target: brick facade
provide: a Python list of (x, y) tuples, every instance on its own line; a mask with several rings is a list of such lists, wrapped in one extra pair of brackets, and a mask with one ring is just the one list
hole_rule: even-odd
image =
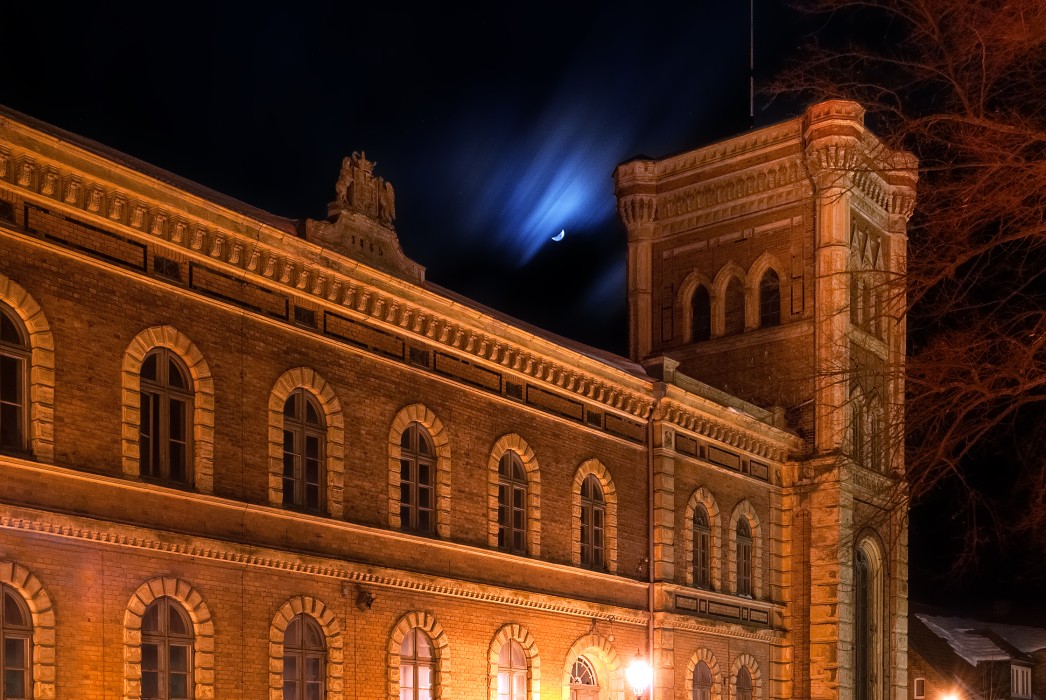
[[(556, 342), (456, 299), (423, 281), (423, 270), (399, 252), (386, 188), (364, 159), (347, 159), (329, 221), (296, 223), (266, 214), (26, 117), (0, 111), (0, 309), (25, 335), (25, 439), (0, 451), (0, 582), (22, 597), (32, 616), (33, 697), (142, 697), (143, 614), (161, 597), (181, 606), (193, 624), (192, 685), (195, 698), (281, 698), (285, 632), (297, 614), (311, 615), (323, 632), (326, 699), (384, 700), (400, 697), (400, 648), (413, 629), (432, 641), (435, 698), (496, 698), (498, 653), (512, 639), (527, 657), (528, 699), (571, 697), (570, 673), (581, 656), (595, 669), (600, 700), (626, 699), (624, 668), (637, 653), (654, 663), (653, 700), (690, 700), (696, 664), (710, 667), (715, 700), (733, 700), (741, 667), (751, 676), (753, 698), (853, 697), (845, 659), (852, 645), (852, 544), (861, 527), (874, 527), (890, 562), (881, 578), (884, 687), (904, 689), (905, 642), (895, 615), (904, 607), (904, 537), (886, 496), (895, 476), (871, 471), (840, 455), (842, 428), (830, 450), (805, 396), (834, 395), (812, 369), (824, 360), (811, 345), (820, 323), (813, 294), (811, 197), (787, 165), (773, 166), (799, 200), (746, 199), (744, 225), (718, 218), (711, 228), (648, 245), (671, 226), (664, 203), (639, 201), (627, 190), (627, 165), (619, 173), (619, 200), (630, 237), (631, 361)], [(142, 362), (155, 347), (177, 354), (191, 377), (191, 483), (186, 489), (141, 476)], [(323, 433), (322, 507), (316, 512), (283, 508), (287, 468), (283, 403), (300, 387), (316, 399)], [(701, 283), (713, 290), (713, 313), (731, 276), (746, 285), (745, 334), (690, 344), (685, 299)], [(526, 557), (498, 551), (498, 462), (508, 450), (518, 455), (526, 474)], [(401, 520), (405, 460), (430, 460), (432, 534), (413, 534)], [(582, 483), (591, 474), (603, 489), (605, 570), (581, 568)], [(761, 330), (752, 280), (787, 260), (800, 266), (781, 278), (781, 327)], [(712, 586), (693, 588), (693, 511), (700, 502), (711, 516)], [(769, 232), (735, 258), (688, 256), (705, 238), (761, 226)], [(692, 153), (682, 190), (756, 166), (745, 161), (707, 166), (709, 149)], [(736, 138), (738, 154), (794, 138), (795, 122)], [(738, 595), (738, 522), (751, 528), (751, 595)], [(403, 435), (423, 429), (433, 454), (412, 457)], [(633, 274), (654, 255), (673, 262), (640, 279)], [(766, 183), (754, 175), (740, 196), (755, 196)], [(888, 338), (888, 355), (904, 345), (897, 333)], [(700, 197), (713, 219), (722, 205)]]

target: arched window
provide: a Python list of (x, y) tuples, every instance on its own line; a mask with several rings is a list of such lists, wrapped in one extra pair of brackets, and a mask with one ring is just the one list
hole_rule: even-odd
[(873, 546), (867, 540), (854, 550), (854, 656), (855, 700), (876, 700), (880, 697), (878, 676), (882, 667), (883, 646), (880, 631), (881, 600), (879, 590), (881, 583), (878, 563), (865, 548)]
[(724, 335), (730, 335), (743, 333), (745, 326), (745, 308), (744, 289), (740, 280), (736, 277), (731, 277), (726, 285), (724, 297), (724, 309), (725, 313), (724, 324)]
[(570, 700), (597, 700), (599, 696), (599, 687), (596, 673), (590, 661), (583, 656), (579, 656), (572, 666), (570, 680)]
[(412, 628), (401, 642), (400, 659), (400, 700), (431, 700), (434, 694), (435, 668), (435, 660), (432, 642), (425, 632), (417, 628)]
[(737, 522), (736, 539), (736, 563), (737, 595), (752, 596), (753, 546), (751, 530), (748, 520), (742, 516)]
[(403, 529), (425, 534), (433, 533), (435, 524), (434, 501), (434, 477), (436, 469), (436, 458), (432, 441), (427, 431), (418, 422), (413, 422), (403, 431), (401, 439), (400, 478), (400, 522)]
[(0, 594), (3, 598), (0, 610), (0, 664), (0, 697), (16, 699), (30, 698), (32, 693), (31, 663), (32, 659), (32, 626), (30, 613), (21, 596), (13, 589), (5, 584), (0, 584)]
[(187, 615), (180, 605), (169, 597), (156, 598), (146, 609), (142, 617), (141, 640), (141, 687), (143, 700), (190, 700), (193, 696), (192, 670), (193, 666), (193, 628)]
[(736, 700), (752, 700), (753, 696), (753, 685), (751, 675), (747, 667), (741, 666), (738, 670), (736, 678)]
[(283, 666), (283, 700), (322, 700), (325, 696), (325, 685), (326, 645), (323, 633), (315, 619), (301, 612), (293, 618), (286, 628), (284, 643)]
[(504, 453), (499, 462), (498, 499), (498, 546), (501, 550), (516, 554), (527, 554), (527, 509), (528, 483), (524, 468), (519, 456), (516, 452), (509, 450)]
[(712, 676), (709, 667), (704, 661), (699, 661), (694, 669), (693, 680), (693, 696), (692, 700), (711, 700)]
[(527, 700), (527, 661), (522, 647), (516, 640), (509, 640), (502, 647), (499, 653), (497, 686), (498, 690), (498, 700)]
[(30, 365), (30, 349), (23, 325), (13, 312), (0, 304), (0, 449), (19, 451), (27, 451), (28, 417), (28, 404), (26, 400), (28, 381), (28, 369)]
[(322, 412), (316, 398), (304, 388), (297, 388), (288, 397), (283, 408), (283, 506), (313, 512), (322, 512), (324, 500), (324, 446), (326, 442), (326, 431)]
[(781, 302), (779, 277), (775, 269), (767, 269), (760, 280), (759, 291), (759, 327), (779, 326), (781, 318)]
[(711, 585), (711, 531), (708, 513), (703, 504), (697, 504), (694, 511), (693, 526), (693, 586), (700, 588), (709, 589)]
[(603, 570), (605, 566), (605, 535), (606, 505), (601, 486), (598, 479), (590, 473), (582, 483), (581, 492), (581, 517), (580, 521), (581, 565), (594, 570)]
[(707, 340), (711, 337), (711, 309), (710, 296), (706, 287), (699, 285), (694, 291), (691, 302), (692, 320), (692, 342)]
[(140, 452), (140, 473), (143, 477), (187, 485), (191, 483), (190, 457), (191, 453), (191, 418), (194, 395), (188, 371), (178, 356), (166, 348), (156, 348), (146, 356), (141, 367), (141, 417), (139, 438)]

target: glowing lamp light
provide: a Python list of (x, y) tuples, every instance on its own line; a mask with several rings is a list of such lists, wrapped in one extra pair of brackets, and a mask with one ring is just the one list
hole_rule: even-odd
[(652, 678), (652, 670), (650, 666), (638, 651), (626, 670), (626, 678), (636, 698), (640, 698), (645, 691), (650, 685)]
[(939, 700), (962, 700), (957, 693), (951, 692), (952, 693), (943, 694)]

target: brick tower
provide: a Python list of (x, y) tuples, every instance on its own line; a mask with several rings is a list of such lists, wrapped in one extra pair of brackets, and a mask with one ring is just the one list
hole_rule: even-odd
[[(910, 154), (889, 149), (864, 126), (862, 107), (852, 102), (832, 101), (813, 105), (801, 117), (662, 160), (636, 160), (620, 165), (615, 174), (619, 213), (627, 229), (630, 356), (671, 385), (700, 383), (767, 409), (802, 441), (791, 471), (781, 475), (772, 499), (779, 522), (771, 523), (771, 597), (782, 604), (785, 635), (769, 670), (772, 697), (902, 700), (906, 694), (907, 543), (903, 470), (904, 275), (907, 222), (915, 205), (916, 161)], [(654, 472), (677, 479), (701, 465), (676, 459), (658, 462)], [(655, 579), (668, 580), (674, 571), (668, 556), (655, 555)]]

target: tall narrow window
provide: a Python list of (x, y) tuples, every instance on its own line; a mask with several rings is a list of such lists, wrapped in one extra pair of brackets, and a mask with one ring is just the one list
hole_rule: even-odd
[(28, 378), (28, 368), (30, 364), (30, 350), (26, 334), (22, 325), (13, 312), (0, 304), (0, 450), (25, 451), (28, 447), (26, 438), (28, 431), (28, 407), (26, 399)]
[(693, 678), (693, 700), (711, 700), (712, 675), (709, 668), (704, 661), (699, 661), (695, 667)]
[(743, 333), (745, 326), (745, 310), (744, 289), (740, 280), (732, 276), (725, 287), (724, 304), (725, 317), (724, 322), (724, 335), (731, 335)]
[(5, 584), (0, 584), (0, 595), (3, 599), (0, 608), (0, 636), (3, 640), (0, 644), (0, 667), (2, 671), (0, 678), (0, 698), (19, 700), (30, 698), (32, 693), (31, 662), (32, 656), (31, 643), (32, 633), (31, 616), (21, 596), (13, 589)]
[(422, 630), (413, 627), (407, 634), (401, 644), (400, 657), (400, 700), (432, 700), (435, 677), (435, 660), (432, 642)]
[(510, 450), (503, 455), (499, 462), (498, 503), (498, 545), (501, 550), (516, 554), (526, 554), (528, 482), (522, 463), (517, 453)]
[(401, 528), (423, 534), (430, 534), (434, 531), (435, 523), (434, 497), (435, 453), (431, 439), (426, 430), (419, 423), (415, 422), (410, 424), (402, 434), (400, 468), (401, 475), (400, 496)]
[(287, 507), (313, 512), (322, 512), (324, 473), (324, 447), (326, 440), (326, 431), (320, 406), (313, 395), (302, 387), (291, 392), (285, 403), (283, 413), (284, 424), (283, 473), (283, 504)]
[(605, 566), (605, 530), (606, 506), (601, 486), (597, 478), (590, 473), (582, 483), (581, 492), (581, 516), (580, 521), (581, 565), (587, 568), (598, 570), (603, 570)]
[(767, 269), (760, 280), (759, 291), (759, 307), (760, 327), (776, 326), (780, 324), (781, 318), (781, 301), (779, 276), (775, 270)]
[(156, 348), (146, 356), (141, 367), (140, 456), (140, 473), (144, 477), (180, 484), (190, 484), (190, 459), (191, 437), (190, 419), (192, 414), (193, 394), (188, 372), (179, 358), (166, 348)]
[(753, 546), (751, 529), (747, 519), (742, 517), (738, 520), (736, 532), (736, 563), (737, 595), (753, 596), (752, 584), (753, 556), (752, 552)]
[(192, 670), (193, 642), (193, 631), (189, 618), (178, 603), (166, 596), (157, 599), (147, 607), (142, 617), (141, 640), (141, 691), (143, 700), (190, 700), (193, 696)]
[(583, 656), (579, 656), (572, 666), (570, 681), (570, 700), (599, 700), (599, 687), (596, 673), (590, 661)]
[(694, 291), (691, 303), (692, 319), (692, 342), (707, 340), (711, 337), (711, 308), (709, 292), (705, 286), (698, 286)]
[(854, 551), (854, 658), (855, 700), (872, 700), (872, 666), (871, 659), (873, 647), (872, 612), (871, 607), (870, 563), (866, 554), (860, 547)]
[(284, 642), (283, 669), (283, 700), (323, 700), (325, 693), (326, 644), (322, 630), (311, 616), (302, 613), (295, 616), (287, 626)]
[(499, 653), (497, 686), (498, 690), (498, 700), (527, 700), (527, 661), (522, 647), (516, 640), (509, 640), (502, 647)]
[(741, 666), (738, 670), (736, 678), (736, 694), (737, 700), (752, 700), (753, 697), (752, 678), (750, 673), (746, 666)]
[(710, 567), (711, 561), (711, 530), (707, 511), (703, 505), (698, 504), (695, 509), (693, 521), (693, 586), (700, 588), (709, 589), (711, 585)]

